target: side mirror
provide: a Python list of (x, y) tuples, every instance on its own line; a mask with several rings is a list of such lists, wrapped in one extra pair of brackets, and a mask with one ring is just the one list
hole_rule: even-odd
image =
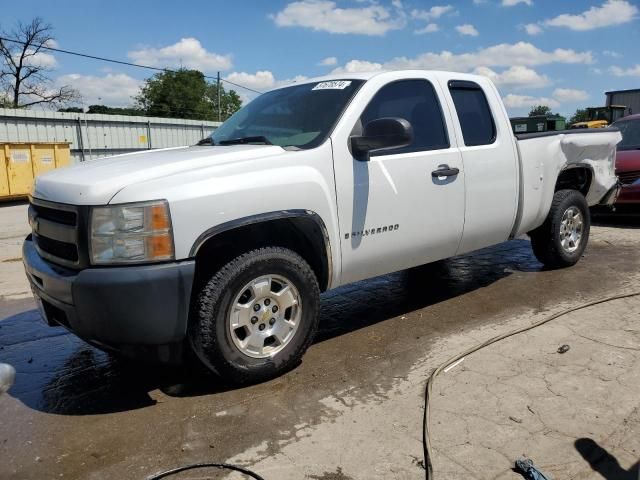
[(358, 136), (355, 135), (350, 137), (350, 143), (351, 151), (354, 157), (368, 161), (370, 153), (396, 148), (406, 147), (412, 143), (414, 137), (412, 125), (405, 119), (393, 117), (394, 118), (380, 118), (367, 123), (364, 127), (362, 135)]

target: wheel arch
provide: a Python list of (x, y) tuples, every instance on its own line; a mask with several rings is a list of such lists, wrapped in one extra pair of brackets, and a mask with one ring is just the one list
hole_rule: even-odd
[(578, 191), (586, 197), (591, 189), (594, 177), (594, 173), (590, 165), (580, 164), (568, 166), (562, 170), (560, 172), (556, 181), (554, 193), (560, 190), (569, 189)]
[(189, 257), (196, 259), (196, 278), (200, 272), (220, 268), (227, 261), (249, 249), (271, 246), (278, 246), (291, 249), (304, 258), (315, 272), (321, 292), (330, 288), (333, 274), (333, 260), (330, 239), (325, 223), (317, 213), (309, 210), (284, 210), (258, 214), (237, 219), (209, 228), (198, 237), (190, 249)]

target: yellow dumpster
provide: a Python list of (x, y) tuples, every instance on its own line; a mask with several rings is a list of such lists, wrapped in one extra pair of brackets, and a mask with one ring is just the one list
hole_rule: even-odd
[(25, 196), (30, 193), (34, 178), (47, 171), (70, 165), (70, 143), (64, 143), (0, 143), (0, 153), (2, 160), (0, 164), (0, 200)]

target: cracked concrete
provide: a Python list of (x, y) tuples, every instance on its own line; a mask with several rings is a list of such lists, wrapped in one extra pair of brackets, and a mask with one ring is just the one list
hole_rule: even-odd
[[(324, 294), (318, 338), (297, 369), (274, 381), (240, 389), (229, 388), (210, 376), (187, 370), (172, 371), (118, 363), (59, 328), (48, 328), (41, 323), (31, 300), (7, 296), (0, 288), (0, 359), (18, 367), (16, 385), (0, 401), (0, 479), (50, 478), (143, 478), (154, 472), (191, 462), (223, 461), (245, 465), (269, 479), (423, 479), (421, 429), (424, 386), (428, 374), (445, 359), (484, 340), (581, 303), (612, 294), (640, 288), (640, 229), (635, 221), (620, 227), (610, 223), (593, 228), (589, 250), (576, 268), (545, 272), (532, 256), (528, 241), (520, 239), (428, 268), (384, 276)], [(616, 301), (557, 319), (549, 324), (475, 353), (436, 380), (432, 409), (436, 479), (521, 479), (510, 470), (516, 457), (526, 453), (555, 478), (636, 480), (640, 445), (640, 350), (639, 298)], [(0, 261), (1, 288), (18, 287), (23, 278)], [(571, 347), (564, 355), (556, 352), (565, 343)], [(202, 472), (181, 478), (205, 478)], [(222, 478), (216, 471), (209, 478)]]
[[(508, 339), (472, 355), (458, 368), (441, 377), (434, 390), (433, 412), (434, 424), (433, 439), (437, 448), (436, 465), (454, 472), (482, 472), (481, 478), (518, 478), (511, 470), (515, 458), (525, 455), (535, 460), (538, 466), (556, 478), (596, 478), (591, 470), (585, 470), (585, 460), (573, 444), (579, 439), (588, 439), (613, 452), (624, 470), (631, 470), (640, 457), (640, 425), (637, 420), (640, 403), (640, 302), (639, 298), (618, 300), (567, 315), (535, 330)], [(625, 427), (624, 442), (611, 442), (612, 434)], [(557, 347), (566, 343), (572, 348), (564, 354), (557, 353)], [(464, 432), (465, 442), (460, 442), (460, 432)]]

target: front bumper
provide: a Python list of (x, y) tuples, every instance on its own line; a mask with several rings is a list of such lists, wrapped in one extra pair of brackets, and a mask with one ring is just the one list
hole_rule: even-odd
[(35, 297), (47, 322), (51, 325), (62, 325), (86, 341), (104, 349), (115, 350), (132, 356), (141, 350), (162, 361), (174, 361), (180, 356), (182, 344), (186, 336), (191, 292), (195, 270), (194, 260), (153, 265), (94, 268), (75, 271), (49, 263), (40, 257), (32, 240), (28, 236), (23, 245), (23, 263)]

